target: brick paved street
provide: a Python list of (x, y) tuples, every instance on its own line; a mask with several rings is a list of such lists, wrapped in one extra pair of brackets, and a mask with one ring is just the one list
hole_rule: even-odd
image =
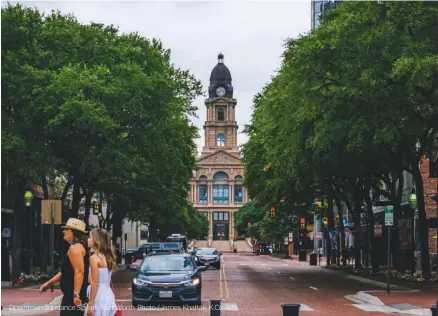
[[(392, 294), (389, 296), (383, 291), (375, 292), (378, 288), (347, 279), (332, 271), (318, 267), (312, 267), (305, 263), (294, 260), (280, 260), (267, 256), (254, 256), (250, 254), (223, 254), (223, 269), (219, 271), (213, 269), (203, 272), (203, 308), (208, 308), (210, 299), (222, 299), (226, 304), (221, 314), (225, 316), (238, 315), (262, 315), (271, 316), (282, 315), (281, 303), (297, 303), (302, 305), (300, 315), (366, 315), (372, 316), (385, 314), (371, 310), (383, 310), (361, 304), (355, 306), (355, 302), (345, 299), (345, 295), (353, 295), (361, 291), (372, 291), (366, 293), (375, 294), (386, 304), (396, 304), (407, 303), (426, 308), (434, 304), (433, 293), (424, 293), (420, 292)], [(143, 311), (134, 310), (131, 306), (131, 283), (133, 272), (125, 271), (117, 273), (114, 277), (116, 291), (117, 303), (125, 307), (124, 315), (136, 315)], [(168, 307), (163, 310), (150, 310), (147, 314), (164, 316), (177, 315), (209, 315), (209, 310), (184, 310), (180, 307)], [(51, 312), (44, 315), (55, 316), (58, 312)], [(9, 302), (1, 302), (4, 306)]]

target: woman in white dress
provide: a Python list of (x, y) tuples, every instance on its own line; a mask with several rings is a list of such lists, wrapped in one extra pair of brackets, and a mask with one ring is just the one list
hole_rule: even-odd
[(86, 316), (115, 316), (117, 309), (114, 293), (111, 284), (111, 280), (112, 272), (116, 271), (117, 265), (115, 251), (111, 244), (111, 240), (108, 232), (103, 229), (98, 228), (91, 231), (88, 245), (93, 254), (90, 258), (90, 271), (89, 275), (90, 285), (88, 289), (89, 291), (89, 302), (86, 311)]

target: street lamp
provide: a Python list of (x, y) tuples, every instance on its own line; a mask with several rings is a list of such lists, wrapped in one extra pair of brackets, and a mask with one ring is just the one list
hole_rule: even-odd
[(25, 205), (26, 207), (30, 207), (32, 204), (33, 195), (31, 191), (26, 191), (24, 197)]
[(412, 191), (409, 197), (409, 201), (412, 209), (417, 209), (417, 197), (414, 189), (412, 189)]
[(157, 229), (157, 240), (159, 243), (159, 235), (160, 231), (161, 230)]

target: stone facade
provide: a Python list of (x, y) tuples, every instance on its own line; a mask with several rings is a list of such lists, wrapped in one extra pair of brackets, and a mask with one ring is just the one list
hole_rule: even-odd
[[(223, 54), (213, 72), (210, 79), (209, 98), (205, 100), (207, 115), (204, 127), (204, 133), (205, 143), (200, 156), (197, 160), (197, 170), (193, 172), (193, 176), (190, 183), (190, 189), (189, 200), (199, 212), (203, 212), (209, 218), (209, 240), (229, 240), (235, 236), (234, 219), (234, 214), (248, 199), (246, 190), (243, 186), (244, 169), (240, 157), (237, 136), (238, 127), (235, 116), (236, 101), (232, 96), (231, 76), (229, 71), (223, 63)], [(215, 95), (215, 91), (220, 91), (220, 87), (226, 87), (227, 94)]]
[[(429, 177), (429, 168), (430, 166), (429, 159), (423, 159), (421, 162), (420, 168), (423, 179), (424, 185), (424, 189), (426, 210), (426, 214), (428, 218), (434, 218), (438, 217), (438, 207), (436, 202), (429, 197), (433, 194), (436, 194), (438, 190), (437, 179)], [(429, 229), (429, 247), (430, 253), (437, 253), (437, 239), (432, 238), (438, 234), (437, 229)]]

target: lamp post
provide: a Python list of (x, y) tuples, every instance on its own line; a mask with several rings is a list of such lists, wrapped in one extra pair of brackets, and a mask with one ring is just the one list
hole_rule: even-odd
[[(31, 240), (31, 233), (32, 229), (31, 222), (32, 217), (27, 215), (25, 217), (25, 221), (23, 227), (24, 227), (26, 231), (26, 235), (25, 246), (23, 250), (24, 252), (25, 259), (26, 265), (25, 270), (26, 272), (30, 272), (30, 268), (32, 265), (33, 258), (31, 248), (32, 241)], [(31, 191), (27, 190), (24, 195), (24, 202), (26, 209), (30, 209), (32, 205), (33, 195)]]
[(157, 229), (157, 242), (161, 241), (159, 239), (159, 235), (160, 231), (161, 230)]
[(414, 212), (413, 225), (414, 223), (414, 246), (413, 244), (414, 250), (414, 260), (413, 269), (415, 269), (411, 272), (415, 273), (416, 267), (419, 263), (417, 260), (418, 257), (416, 251), (417, 253), (417, 221), (419, 218), (417, 206), (417, 197), (415, 191), (415, 189), (413, 188), (409, 197), (409, 201), (411, 208)]

